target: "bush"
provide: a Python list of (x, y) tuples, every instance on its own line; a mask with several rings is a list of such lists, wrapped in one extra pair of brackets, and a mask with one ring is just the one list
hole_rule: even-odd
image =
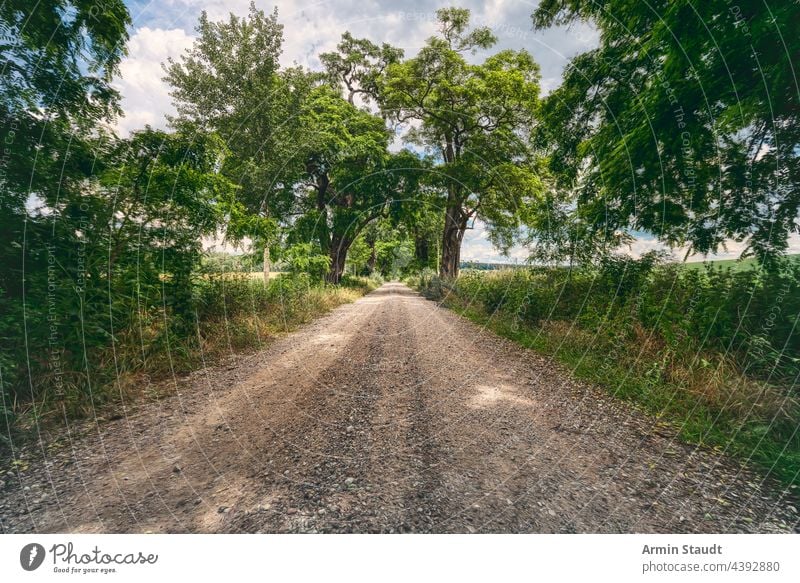
[[(112, 307), (128, 316), (114, 329), (113, 344), (108, 334), (103, 342), (89, 345), (76, 344), (80, 362), (75, 363), (75, 355), (65, 353), (60, 356), (58, 371), (34, 352), (29, 369), (35, 392), (26, 391), (25, 360), (19, 353), (8, 350), (12, 345), (6, 344), (0, 354), (1, 391), (0, 412), (0, 434), (7, 435), (9, 429), (23, 429), (47, 418), (62, 419), (64, 414), (75, 417), (96, 413), (98, 408), (112, 407), (122, 398), (132, 401), (142, 397), (143, 387), (153, 391), (151, 382), (203, 366), (235, 351), (262, 347), (269, 338), (310, 320), (377, 287), (374, 280), (349, 276), (338, 286), (325, 284), (305, 273), (293, 273), (277, 276), (267, 284), (246, 274), (228, 273), (206, 273), (193, 278), (185, 291), (187, 298), (178, 315), (162, 291), (171, 292), (168, 283), (139, 289), (147, 297), (123, 296)], [(0, 319), (0, 333), (10, 334), (17, 314), (11, 313)], [(99, 301), (91, 308), (99, 313), (109, 305)], [(43, 332), (33, 338), (48, 339)]]
[(309, 243), (299, 243), (291, 246), (286, 250), (282, 260), (285, 270), (293, 274), (305, 274), (316, 280), (322, 280), (330, 270), (330, 258), (326, 255), (320, 252), (316, 247)]
[(788, 481), (800, 468), (800, 439), (796, 431), (800, 418), (796, 380), (800, 371), (800, 262), (785, 263), (779, 271), (735, 270), (708, 265), (700, 269), (662, 262), (653, 254), (638, 260), (625, 257), (611, 257), (598, 264), (573, 268), (538, 268), (485, 271), (466, 270), (450, 288), (431, 273), (424, 273), (412, 282), (427, 296), (444, 302), (474, 318), (494, 326), (499, 332), (541, 349), (568, 363), (581, 375), (606, 386), (616, 394), (638, 402), (654, 413), (670, 416), (681, 423), (685, 435), (695, 441), (720, 444), (771, 467)]

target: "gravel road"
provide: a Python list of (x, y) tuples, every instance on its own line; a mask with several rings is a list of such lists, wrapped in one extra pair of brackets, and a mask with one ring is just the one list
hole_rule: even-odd
[(5, 532), (776, 532), (798, 530), (797, 504), (778, 489), (725, 456), (682, 444), (671, 430), (595, 388), (578, 381), (553, 361), (498, 337), (423, 298), (395, 282), (335, 311), (255, 354), (200, 371), (175, 384), (171, 396), (142, 406), (120, 419), (84, 425), (58, 436), (47, 436), (24, 464), (0, 478), (0, 525)]

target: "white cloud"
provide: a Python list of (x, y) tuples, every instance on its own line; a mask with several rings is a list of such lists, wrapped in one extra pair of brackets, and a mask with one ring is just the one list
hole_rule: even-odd
[[(669, 251), (674, 259), (680, 261), (684, 259), (688, 247), (684, 246), (670, 250), (667, 246), (653, 238), (639, 237), (631, 245), (620, 248), (620, 252), (637, 258), (650, 251)], [(700, 262), (707, 260), (738, 259), (747, 246), (746, 242), (729, 241), (718, 252), (706, 255), (694, 253), (687, 258), (687, 262)], [(788, 240), (788, 254), (800, 253), (800, 234), (791, 233)]]
[(163, 128), (166, 124), (165, 115), (173, 111), (168, 86), (162, 79), (164, 73), (161, 64), (169, 57), (177, 57), (190, 47), (193, 39), (182, 29), (154, 29), (143, 27), (135, 31), (128, 44), (128, 55), (120, 64), (120, 75), (115, 81), (114, 86), (121, 92), (124, 117), (117, 121), (116, 128), (119, 134), (124, 135), (147, 124)]
[[(267, 12), (278, 6), (279, 21), (284, 25), (283, 65), (296, 63), (315, 69), (319, 68), (317, 53), (334, 49), (342, 33), (348, 30), (355, 35), (401, 47), (412, 56), (435, 30), (435, 9), (455, 4), (451, 0), (410, 0), (402, 3), (395, 0), (256, 0), (257, 7)], [(121, 76), (114, 84), (122, 92), (125, 117), (116, 124), (121, 135), (147, 124), (163, 128), (166, 124), (165, 115), (173, 111), (167, 85), (162, 81), (163, 71), (161, 65), (169, 57), (177, 57), (192, 45), (195, 26), (201, 10), (206, 10), (211, 20), (225, 19), (231, 12), (242, 16), (247, 14), (250, 0), (166, 0), (139, 6), (132, 13), (136, 27), (128, 46), (129, 56), (121, 63)], [(537, 3), (517, 0), (462, 0), (456, 4), (472, 9), (474, 24), (490, 26), (498, 38), (498, 49), (527, 49), (542, 66), (542, 91), (546, 93), (560, 85), (563, 68), (570, 58), (597, 45), (598, 33), (592, 26), (582, 24), (533, 32), (530, 17)], [(474, 230), (466, 232), (461, 255), (466, 260), (508, 262), (509, 258), (503, 257), (488, 241), (484, 227), (478, 223)], [(639, 238), (630, 248), (621, 250), (637, 257), (648, 250), (665, 248), (652, 238)], [(715, 258), (737, 257), (741, 250), (741, 244), (732, 243)], [(515, 247), (510, 252), (511, 260), (523, 261), (529, 253), (525, 248)], [(790, 237), (790, 252), (800, 252), (800, 236)], [(681, 260), (684, 253), (676, 249), (675, 255)], [(692, 256), (689, 260), (702, 260), (702, 256)]]
[[(319, 69), (318, 53), (335, 49), (342, 33), (349, 30), (356, 36), (369, 38), (376, 42), (387, 42), (403, 49), (412, 56), (435, 31), (435, 9), (453, 4), (450, 0), (434, 1), (413, 0), (401, 3), (394, 0), (330, 0), (326, 1), (258, 0), (256, 6), (268, 13), (277, 5), (280, 23), (284, 24), (283, 65), (297, 63), (313, 69)], [(135, 29), (128, 44), (128, 55), (121, 64), (121, 74), (114, 84), (122, 92), (125, 117), (117, 122), (118, 131), (123, 135), (146, 124), (164, 128), (166, 114), (173, 112), (168, 87), (162, 80), (163, 72), (161, 65), (169, 57), (177, 57), (191, 46), (200, 12), (205, 9), (212, 21), (226, 18), (232, 12), (243, 17), (248, 12), (250, 0), (166, 0), (162, 3), (139, 4), (132, 11)], [(498, 38), (498, 48), (528, 49), (542, 66), (542, 90), (551, 91), (560, 81), (561, 71), (570, 57), (597, 44), (597, 32), (587, 25), (533, 32), (530, 17), (536, 3), (501, 0), (486, 2), (465, 0), (457, 4), (472, 8), (474, 24), (490, 26)]]
[(475, 261), (491, 263), (524, 263), (527, 259), (530, 253), (525, 247), (515, 246), (510, 249), (507, 255), (504, 255), (492, 245), (489, 239), (485, 224), (480, 221), (475, 221), (473, 228), (466, 231), (462, 243), (462, 249), (461, 256), (463, 261)]

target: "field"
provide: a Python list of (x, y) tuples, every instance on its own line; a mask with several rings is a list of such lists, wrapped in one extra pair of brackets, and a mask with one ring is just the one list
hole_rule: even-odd
[[(758, 268), (759, 262), (753, 258), (746, 258), (744, 259), (732, 259), (716, 260), (696, 262), (688, 262), (681, 264), (687, 269), (702, 269), (709, 264), (715, 268), (730, 269), (733, 271), (740, 271)], [(796, 263), (800, 262), (800, 254), (789, 254), (785, 258), (791, 262)]]

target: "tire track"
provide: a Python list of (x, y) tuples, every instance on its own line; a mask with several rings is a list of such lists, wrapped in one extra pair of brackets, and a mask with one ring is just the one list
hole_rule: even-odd
[(262, 352), (232, 365), (201, 370), (177, 388), (176, 396), (145, 406), (132, 417), (105, 424), (100, 434), (88, 435), (69, 449), (46, 457), (3, 492), (4, 532), (572, 532), (786, 532), (798, 527), (797, 502), (723, 456), (683, 444), (653, 420), (595, 388), (581, 383), (552, 361), (492, 334), (427, 301), (400, 284), (390, 284), (280, 340)]

